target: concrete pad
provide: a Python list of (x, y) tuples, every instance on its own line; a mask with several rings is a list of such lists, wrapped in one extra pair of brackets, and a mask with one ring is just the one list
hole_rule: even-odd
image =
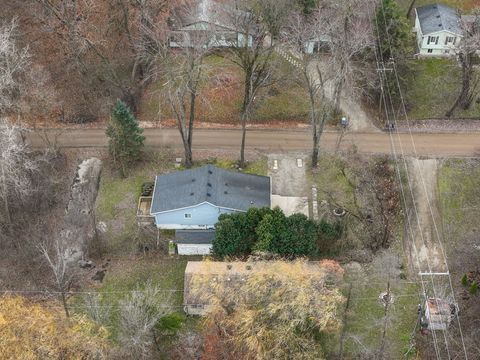
[(282, 209), (285, 215), (289, 216), (296, 213), (302, 213), (308, 217), (309, 215), (308, 201), (308, 197), (283, 196), (279, 195), (271, 195), (272, 208), (277, 206)]

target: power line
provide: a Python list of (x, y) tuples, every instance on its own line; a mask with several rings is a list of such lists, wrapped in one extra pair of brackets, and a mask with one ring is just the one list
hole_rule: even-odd
[[(410, 125), (402, 90), (400, 84), (398, 73), (395, 61), (393, 57), (392, 44), (389, 32), (387, 31), (386, 33), (388, 40), (392, 60), (393, 70), (401, 101), (403, 108), (403, 112), (405, 116), (417, 164), (419, 164), (418, 156)], [(455, 296), (455, 292), (453, 287), (450, 273), (448, 267), (447, 259), (435, 219), (435, 218), (426, 186), (423, 174), (420, 171), (420, 177), (422, 181), (423, 187), (434, 226), (437, 239), (441, 249), (448, 275), (449, 283), (454, 301), (456, 304)], [(462, 342), (465, 358), (468, 359), (459, 317), (458, 314), (456, 315), (459, 327), (460, 335)], [(388, 27), (385, 12), (384, 4), (381, 1), (382, 8), (382, 12), (386, 28)], [(444, 335), (446, 343), (447, 352), (450, 359), (450, 352), (446, 335), (447, 331), (445, 331)], [(435, 290), (433, 276), (431, 276), (432, 283), (434, 294)], [(421, 232), (420, 223), (418, 223), (420, 231), (423, 239), (423, 233)], [(405, 160), (404, 160), (407, 173), (408, 178), (408, 171)], [(419, 220), (418, 214), (416, 211), (417, 221)], [(401, 145), (401, 140), (399, 135), (397, 134)], [(416, 210), (415, 200), (413, 204)], [(409, 181), (410, 191), (412, 189)], [(394, 115), (395, 124), (396, 123), (396, 119)]]
[[(388, 127), (391, 123), (387, 101), (389, 101), (394, 119), (396, 123), (395, 113), (388, 81), (386, 81), (384, 72), (379, 72), (381, 84), (382, 95)], [(394, 160), (396, 167), (398, 179), (404, 205), (405, 206), (407, 205), (406, 198), (400, 171), (396, 149), (391, 132), (389, 132), (389, 136)], [(406, 213), (407, 227), (409, 229), (410, 235), (413, 241), (413, 245), (417, 261), (419, 257), (414, 240), (413, 232), (408, 213)], [(377, 53), (377, 50), (375, 46), (375, 55), (377, 64), (377, 68), (380, 68), (380, 61), (383, 68), (385, 67), (382, 56)], [(380, 38), (378, 31), (379, 27), (377, 16), (375, 15), (375, 23), (377, 31), (376, 35), (380, 52), (382, 54)], [(437, 359), (440, 358), (439, 351), (437, 343), (436, 334), (432, 333), (434, 346)], [(426, 289), (422, 278), (420, 278), (424, 295), (426, 294)], [(384, 83), (387, 88), (388, 99), (385, 93), (383, 85)], [(399, 147), (402, 153), (402, 157), (404, 158), (403, 148)], [(411, 188), (410, 180), (408, 178), (408, 184)], [(415, 211), (415, 213), (418, 220), (418, 215)], [(372, 19), (369, 20), (373, 23)], [(408, 172), (407, 167), (406, 170)]]

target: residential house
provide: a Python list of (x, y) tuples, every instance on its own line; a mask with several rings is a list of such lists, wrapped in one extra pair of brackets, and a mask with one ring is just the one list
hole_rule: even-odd
[(236, 29), (235, 20), (242, 16), (247, 16), (249, 15), (238, 10), (227, 7), (227, 5), (218, 3), (213, 0), (196, 0), (194, 5), (190, 9), (186, 10), (182, 7), (175, 11), (176, 16), (172, 17), (172, 29), (169, 39), (169, 46), (173, 48), (179, 48), (192, 47), (196, 41), (201, 41), (204, 46), (214, 48), (239, 47), (245, 46), (248, 41), (248, 46), (252, 46), (253, 39), (252, 34), (247, 35)]
[(463, 36), (460, 24), (461, 17), (457, 10), (443, 4), (436, 3), (416, 8), (415, 10), (416, 16), (415, 25), (415, 29), (417, 40), (418, 54), (424, 56), (444, 56), (455, 55), (455, 49), (461, 41)]
[(154, 217), (157, 228), (162, 229), (188, 229), (192, 230), (213, 229), (220, 215), (237, 212), (245, 212), (252, 207), (271, 207), (271, 181), (270, 177), (242, 173), (224, 170), (211, 165), (162, 175), (156, 177), (150, 213)]

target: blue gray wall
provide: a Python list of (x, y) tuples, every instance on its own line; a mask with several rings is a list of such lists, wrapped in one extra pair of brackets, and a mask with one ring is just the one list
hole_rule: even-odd
[[(198, 205), (180, 210), (176, 210), (155, 215), (155, 222), (158, 228), (167, 229), (198, 229), (213, 228), (217, 221), (221, 213), (231, 213), (235, 211), (214, 206), (208, 203), (203, 203)], [(192, 214), (191, 218), (185, 218), (186, 213)]]

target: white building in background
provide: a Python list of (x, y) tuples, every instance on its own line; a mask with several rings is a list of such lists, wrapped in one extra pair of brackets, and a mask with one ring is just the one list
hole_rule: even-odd
[[(244, 16), (249, 16), (249, 14), (235, 9), (230, 8), (213, 0), (195, 0), (190, 9), (186, 11), (184, 7), (180, 7), (174, 12), (175, 16), (172, 19), (172, 30), (169, 37), (169, 46), (173, 48), (181, 48), (190, 47), (194, 45), (196, 41), (200, 41), (210, 48), (242, 47), (246, 45), (250, 47), (253, 43), (253, 39), (252, 35), (247, 35), (236, 29), (234, 22)], [(207, 33), (208, 39), (204, 38)]]

